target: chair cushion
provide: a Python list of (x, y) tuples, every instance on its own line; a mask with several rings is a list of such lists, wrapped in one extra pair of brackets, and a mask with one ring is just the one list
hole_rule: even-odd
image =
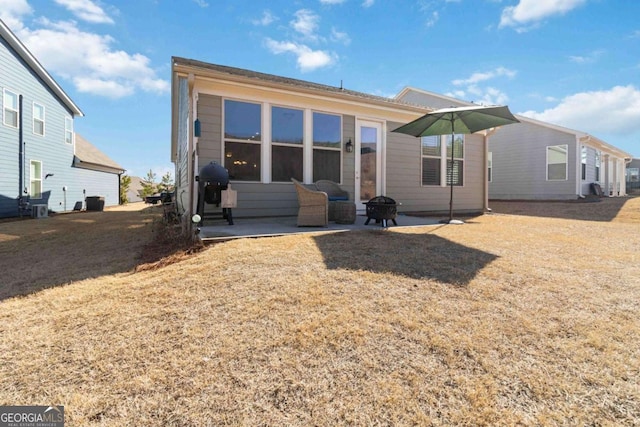
[(331, 201), (349, 201), (348, 196), (328, 196), (328, 200)]

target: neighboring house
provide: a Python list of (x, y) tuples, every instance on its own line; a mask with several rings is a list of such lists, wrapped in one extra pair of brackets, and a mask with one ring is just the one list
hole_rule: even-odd
[(104, 197), (105, 201), (105, 206), (119, 205), (120, 175), (124, 173), (124, 169), (109, 157), (87, 141), (79, 134), (75, 134), (75, 152), (73, 163), (78, 180), (78, 184), (70, 187), (77, 190), (71, 195), (79, 194), (78, 190), (82, 189), (82, 195), (91, 197), (96, 196)]
[[(102, 180), (113, 182), (116, 168), (112, 161), (102, 164), (85, 151), (77, 150), (74, 131), (74, 118), (84, 114), (4, 23), (0, 19), (0, 99), (3, 106), (0, 127), (0, 217), (7, 217), (30, 213), (29, 207), (33, 205), (46, 205), (49, 210), (59, 212), (73, 209), (78, 201), (83, 202), (85, 193), (89, 196), (95, 191), (103, 192), (105, 187), (96, 183)], [(117, 185), (114, 191), (117, 203)], [(111, 204), (111, 196), (107, 203)]]
[(142, 178), (135, 176), (131, 176), (131, 182), (128, 189), (127, 194), (127, 199), (129, 203), (140, 202), (144, 201), (141, 194), (143, 188), (142, 185)]
[[(237, 190), (238, 203), (233, 217), (296, 215), (298, 203), (291, 177), (307, 183), (328, 179), (339, 183), (356, 203), (359, 210), (364, 210), (364, 202), (378, 195), (391, 197), (401, 204), (399, 211), (447, 212), (449, 207), (449, 191), (447, 180), (446, 140), (451, 137), (421, 139), (391, 131), (427, 113), (432, 109), (401, 101), (304, 81), (175, 57), (172, 61), (172, 125), (171, 158), (176, 168), (176, 196), (180, 210), (188, 216), (194, 212), (198, 194), (195, 178), (200, 168), (214, 160), (228, 169), (233, 189)], [(486, 176), (486, 135), (475, 134), (456, 139), (456, 163), (454, 212), (481, 212), (487, 207)]]
[(640, 158), (634, 158), (627, 164), (626, 177), (626, 185), (628, 193), (636, 193), (640, 191)]
[[(626, 196), (624, 171), (626, 162), (631, 155), (589, 134), (518, 115), (520, 123), (502, 127), (490, 136), (488, 159), (489, 198), (497, 200), (567, 200), (579, 198), (593, 194), (591, 184), (598, 183), (606, 196)], [(396, 98), (404, 101), (439, 108), (474, 104), (413, 88), (405, 88)]]

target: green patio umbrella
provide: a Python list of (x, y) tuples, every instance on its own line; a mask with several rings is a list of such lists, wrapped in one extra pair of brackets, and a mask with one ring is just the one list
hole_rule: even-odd
[(449, 171), (450, 194), (449, 215), (449, 223), (454, 223), (453, 216), (453, 186), (454, 144), (455, 134), (470, 134), (487, 129), (519, 122), (509, 110), (507, 106), (466, 106), (447, 108), (436, 110), (421, 117), (392, 131), (420, 137), (425, 136), (447, 135), (451, 132), (452, 138), (451, 157)]

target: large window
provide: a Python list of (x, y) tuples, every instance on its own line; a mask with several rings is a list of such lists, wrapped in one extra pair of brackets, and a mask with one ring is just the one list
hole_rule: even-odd
[(567, 174), (568, 145), (560, 145), (556, 146), (547, 146), (547, 180), (567, 180)]
[(337, 115), (315, 112), (312, 117), (313, 121), (313, 181), (322, 180), (330, 180), (338, 183), (341, 182), (341, 162), (342, 134), (341, 117)]
[(16, 128), (18, 127), (18, 95), (10, 91), (5, 89), (3, 92), (3, 123), (8, 126)]
[(272, 151), (272, 181), (277, 182), (287, 182), (294, 178), (300, 181), (303, 181), (303, 111), (299, 110), (274, 106), (271, 111)]
[(42, 162), (33, 160), (30, 163), (30, 197), (34, 199), (38, 199), (42, 197)]
[(65, 117), (65, 142), (69, 144), (73, 144), (73, 119), (69, 117)]
[(260, 181), (261, 175), (261, 105), (259, 104), (229, 100), (225, 100), (224, 107), (225, 166), (229, 172), (230, 180)]
[(37, 135), (44, 136), (45, 132), (45, 108), (44, 106), (34, 102), (33, 105), (33, 133)]
[[(453, 145), (451, 135), (444, 136), (430, 136), (421, 138), (422, 160), (422, 185), (429, 186), (441, 186), (445, 182), (447, 186), (452, 183), (455, 186), (462, 186), (464, 182), (464, 135), (454, 135)], [(453, 150), (453, 165), (451, 161), (452, 148)]]

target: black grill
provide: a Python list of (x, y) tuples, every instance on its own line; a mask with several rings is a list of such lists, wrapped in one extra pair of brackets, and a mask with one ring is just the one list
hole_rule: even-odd
[(198, 182), (198, 205), (197, 212), (201, 218), (201, 225), (205, 218), (210, 219), (220, 217), (227, 220), (229, 225), (233, 225), (232, 208), (222, 208), (222, 212), (204, 212), (204, 205), (205, 203), (219, 207), (221, 202), (221, 191), (228, 189), (229, 179), (229, 174), (226, 168), (216, 162), (212, 162), (201, 168), (199, 174), (196, 178)]
[(380, 223), (383, 227), (387, 227), (387, 221), (392, 219), (393, 224), (397, 226), (396, 218), (397, 214), (397, 204), (395, 200), (391, 198), (383, 196), (377, 196), (365, 203), (367, 219), (364, 225), (368, 225), (371, 219), (376, 220), (376, 223)]

